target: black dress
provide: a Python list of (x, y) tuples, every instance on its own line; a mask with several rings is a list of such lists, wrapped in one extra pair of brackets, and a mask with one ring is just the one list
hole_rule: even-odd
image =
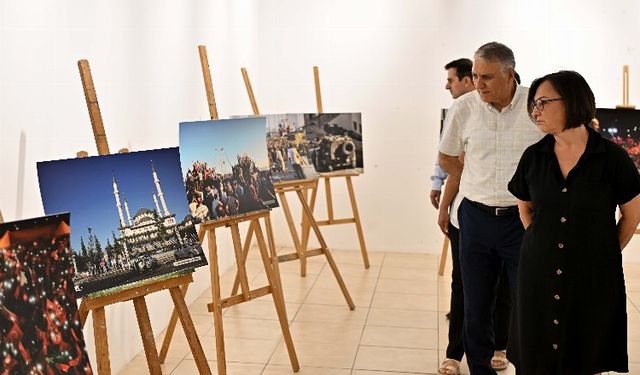
[(518, 199), (533, 202), (533, 220), (523, 237), (511, 331), (508, 356), (522, 375), (584, 375), (607, 371), (628, 372), (626, 296), (621, 252), (617, 235), (615, 211), (616, 207), (633, 199), (640, 191), (640, 176), (627, 152), (588, 127), (589, 136), (585, 151), (566, 179), (562, 175), (554, 150), (555, 138), (549, 134), (524, 152), (514, 176), (507, 187)]

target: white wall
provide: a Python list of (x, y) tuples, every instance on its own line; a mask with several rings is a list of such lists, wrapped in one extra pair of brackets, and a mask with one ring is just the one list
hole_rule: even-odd
[[(441, 244), (435, 212), (427, 203), (428, 181), (435, 156), (440, 108), (450, 106), (443, 65), (454, 58), (471, 55), (480, 44), (496, 39), (513, 48), (523, 82), (558, 69), (575, 69), (584, 75), (595, 91), (598, 106), (611, 107), (621, 102), (621, 64), (631, 65), (631, 102), (640, 105), (640, 52), (634, 38), (640, 34), (640, 3), (633, 0), (608, 1), (496, 1), (492, 2), (416, 0), (291, 0), (139, 1), (117, 0), (84, 2), (68, 0), (24, 2), (1, 0), (0, 11), (0, 207), (7, 221), (42, 215), (35, 166), (37, 161), (71, 157), (82, 148), (96, 154), (76, 63), (81, 58), (89, 59), (112, 152), (123, 147), (139, 150), (177, 145), (177, 122), (209, 118), (196, 46), (204, 43), (208, 48), (217, 102), (221, 116), (251, 113), (238, 68), (247, 66), (261, 113), (314, 112), (315, 108), (312, 66), (319, 65), (325, 112), (363, 112), (365, 175), (354, 179), (369, 250), (437, 252)], [(119, 369), (141, 346), (130, 305), (118, 305), (108, 311), (113, 370)], [(358, 245), (351, 227), (325, 229), (330, 248), (353, 248)], [(158, 332), (168, 319), (167, 296), (153, 296), (149, 303), (154, 326)], [(277, 243), (290, 246), (289, 235), (280, 210), (274, 212)], [(337, 214), (349, 210), (343, 184), (334, 186)], [(208, 274), (202, 269), (190, 299), (206, 288)], [(640, 240), (634, 240), (624, 256), (640, 261)], [(228, 267), (232, 258), (228, 241), (221, 247), (223, 267)]]

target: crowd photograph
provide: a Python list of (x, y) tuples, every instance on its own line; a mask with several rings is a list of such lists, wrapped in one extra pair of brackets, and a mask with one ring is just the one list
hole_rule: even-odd
[(267, 115), (267, 143), (269, 163), (274, 182), (281, 181), (305, 179), (313, 178), (317, 176), (314, 165), (310, 161), (310, 148), (311, 144), (306, 135), (304, 119), (304, 114), (286, 114), (282, 115)]
[(273, 185), (272, 174), (269, 164), (265, 138), (266, 120), (264, 117), (238, 118), (227, 120), (180, 123), (181, 164), (190, 214), (196, 223), (214, 221), (251, 212), (278, 207), (278, 203)]

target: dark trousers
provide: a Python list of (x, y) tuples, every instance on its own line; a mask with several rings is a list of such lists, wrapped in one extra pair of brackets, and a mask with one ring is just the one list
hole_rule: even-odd
[(522, 237), (525, 231), (517, 214), (497, 217), (475, 206), (465, 198), (459, 207), (460, 237), (460, 261), (464, 293), (464, 346), (468, 364), (472, 375), (497, 374), (490, 366), (495, 347), (493, 323), (498, 281), (502, 265), (506, 270), (512, 294), (516, 286), (516, 278)]
[[(464, 295), (460, 266), (459, 249), (459, 230), (449, 221), (449, 237), (450, 241), (453, 266), (452, 274), (450, 310), (448, 316), (449, 321), (448, 344), (446, 351), (446, 358), (455, 359), (461, 361), (464, 354), (463, 339)], [(504, 350), (507, 346), (511, 307), (511, 297), (506, 268), (502, 266), (502, 270), (499, 280), (494, 317), (495, 350)]]

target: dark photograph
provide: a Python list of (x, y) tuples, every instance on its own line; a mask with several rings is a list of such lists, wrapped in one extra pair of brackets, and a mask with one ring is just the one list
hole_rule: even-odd
[(0, 374), (92, 374), (91, 368), (86, 350), (76, 302), (76, 294), (73, 287), (74, 261), (70, 245), (69, 213), (21, 221), (0, 224), (0, 312)]
[(602, 134), (606, 138), (623, 147), (633, 160), (637, 168), (640, 169), (640, 110), (628, 109), (612, 109), (598, 108), (596, 111), (596, 119), (599, 121), (593, 127)]

